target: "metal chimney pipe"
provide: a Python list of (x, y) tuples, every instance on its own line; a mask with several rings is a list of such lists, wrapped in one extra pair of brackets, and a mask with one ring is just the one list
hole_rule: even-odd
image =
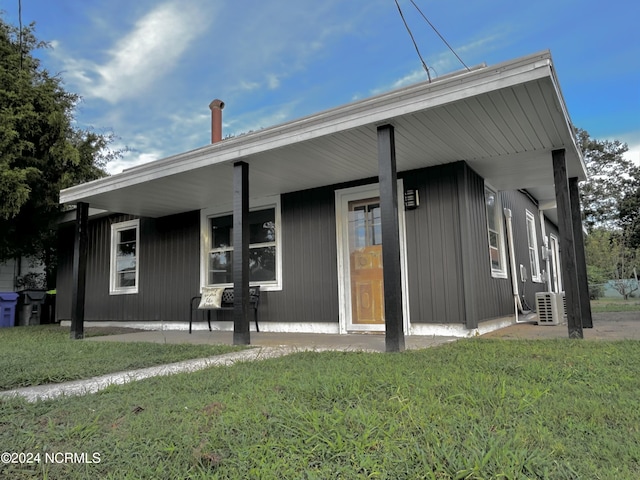
[(224, 102), (218, 99), (214, 99), (210, 104), (209, 107), (211, 111), (211, 143), (216, 143), (222, 140), (222, 110), (225, 106)]

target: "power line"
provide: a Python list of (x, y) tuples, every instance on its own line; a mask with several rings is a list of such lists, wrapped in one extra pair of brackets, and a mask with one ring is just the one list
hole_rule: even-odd
[(410, 36), (413, 43), (415, 49), (421, 61), (422, 65), (424, 69), (427, 74), (429, 82), (431, 82), (431, 78), (429, 70), (420, 52), (414, 37), (406, 21), (400, 6), (397, 0), (395, 0), (396, 5), (398, 10), (406, 29)]
[[(414, 7), (416, 8), (423, 18), (435, 32), (440, 38), (456, 57), (466, 69), (466, 70), (470, 71), (470, 69), (458, 55), (450, 45), (429, 20), (413, 0), (410, 0)], [(396, 0), (396, 5), (398, 1)]]

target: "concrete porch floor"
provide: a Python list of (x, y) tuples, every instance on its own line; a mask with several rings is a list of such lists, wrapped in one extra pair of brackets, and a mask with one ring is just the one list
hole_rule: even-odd
[[(385, 352), (385, 336), (381, 334), (349, 334), (345, 335), (329, 334), (297, 333), (278, 333), (250, 332), (251, 346), (260, 347), (286, 347), (310, 350), (324, 350), (361, 351)], [(185, 331), (166, 330), (162, 331), (152, 331), (136, 332), (86, 338), (87, 341), (144, 342), (167, 343), (213, 344), (233, 344), (233, 333), (228, 331), (195, 331), (191, 334)], [(433, 336), (406, 336), (405, 341), (406, 349), (417, 349), (426, 348), (454, 341), (457, 337)]]
[[(376, 351), (385, 352), (385, 334), (349, 334), (345, 335), (331, 334), (296, 333), (268, 333), (251, 331), (251, 346), (262, 347), (288, 347), (304, 349), (320, 349)], [(233, 344), (233, 333), (229, 331), (215, 331), (197, 330), (190, 334), (186, 331), (170, 330), (156, 331), (150, 330), (87, 338), (88, 341), (144, 342), (208, 344)], [(586, 340), (614, 340), (629, 339), (640, 340), (640, 312), (597, 313), (593, 315), (594, 328), (582, 330)], [(554, 326), (550, 325), (538, 325), (534, 323), (522, 323), (512, 325), (484, 334), (481, 338), (525, 339), (568, 338), (567, 323)], [(454, 341), (458, 338), (450, 336), (405, 336), (406, 349), (415, 349), (426, 348)]]

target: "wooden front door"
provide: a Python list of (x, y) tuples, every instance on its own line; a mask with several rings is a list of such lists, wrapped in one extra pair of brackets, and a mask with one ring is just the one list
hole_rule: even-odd
[(355, 329), (359, 326), (371, 326), (374, 330), (377, 325), (384, 326), (384, 300), (380, 206), (378, 197), (348, 202), (349, 261), (351, 300), (351, 324)]

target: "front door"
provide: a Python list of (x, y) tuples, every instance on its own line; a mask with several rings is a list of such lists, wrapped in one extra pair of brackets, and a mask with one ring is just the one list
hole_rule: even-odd
[(380, 204), (378, 197), (348, 201), (348, 234), (349, 256), (349, 277), (351, 304), (351, 326), (356, 329), (361, 328), (377, 330), (377, 326), (384, 326), (384, 298)]
[[(340, 332), (385, 332), (381, 215), (378, 184), (370, 184), (336, 190), (336, 220), (338, 272), (338, 294), (340, 305)], [(402, 294), (405, 335), (409, 330), (409, 305), (407, 289), (405, 236), (402, 180), (398, 180), (398, 213), (400, 248), (401, 252)]]

